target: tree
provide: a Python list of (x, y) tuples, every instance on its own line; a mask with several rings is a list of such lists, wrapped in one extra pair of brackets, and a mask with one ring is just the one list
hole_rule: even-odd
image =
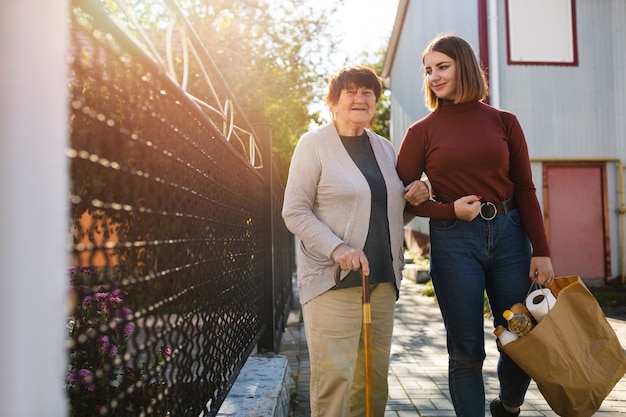
[[(384, 84), (382, 94), (377, 106), (376, 117), (374, 131), (385, 138), (390, 139), (390, 116), (391, 106), (390, 91)], [(367, 53), (363, 55), (363, 62), (375, 70), (377, 74), (381, 75), (386, 52), (386, 48), (382, 48), (372, 56)]]
[(285, 164), (289, 161), (297, 139), (308, 129), (312, 122), (319, 122), (319, 112), (312, 112), (309, 105), (320, 93), (325, 85), (326, 74), (322, 73), (324, 52), (333, 48), (333, 41), (328, 30), (328, 17), (333, 9), (320, 12), (302, 2), (295, 8), (293, 2), (274, 0), (189, 0), (179, 3), (188, 15), (191, 23), (226, 80), (251, 123), (272, 123), (273, 146), (278, 149)]

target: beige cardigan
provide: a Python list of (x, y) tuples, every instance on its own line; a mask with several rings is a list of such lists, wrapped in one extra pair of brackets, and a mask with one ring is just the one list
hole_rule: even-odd
[[(302, 136), (295, 149), (291, 163), (285, 194), (282, 214), (288, 229), (299, 238), (297, 257), (297, 277), (300, 302), (303, 304), (334, 286), (334, 273), (337, 265), (330, 256), (336, 247), (343, 243), (354, 247), (363, 248), (367, 237), (371, 204), (371, 191), (367, 181), (346, 151), (333, 124), (329, 123)], [(396, 153), (390, 141), (366, 129), (373, 150), (386, 183), (388, 198), (388, 218), (396, 286), (399, 290), (404, 262), (403, 251), (403, 211), (405, 206), (404, 187), (396, 172)], [(346, 275), (348, 271), (344, 271), (342, 277)]]

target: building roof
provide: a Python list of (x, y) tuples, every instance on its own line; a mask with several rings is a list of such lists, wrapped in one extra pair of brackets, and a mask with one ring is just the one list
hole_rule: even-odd
[(389, 79), (399, 40), (403, 25), (405, 20), (406, 14), (408, 8), (409, 0), (399, 0), (398, 8), (392, 33), (387, 50), (385, 55), (382, 72), (381, 76), (385, 82)]

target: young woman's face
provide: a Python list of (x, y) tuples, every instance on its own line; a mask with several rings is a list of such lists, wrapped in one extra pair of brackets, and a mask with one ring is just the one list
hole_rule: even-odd
[(436, 51), (432, 51), (425, 55), (424, 60), (425, 75), (429, 86), (438, 98), (442, 99), (455, 100), (457, 94), (456, 75), (456, 68), (455, 61), (447, 55)]

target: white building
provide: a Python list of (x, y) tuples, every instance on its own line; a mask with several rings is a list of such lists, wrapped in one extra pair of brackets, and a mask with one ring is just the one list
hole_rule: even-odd
[[(624, 162), (626, 157), (626, 2), (622, 0), (480, 0), (474, 1), (442, 0), (400, 0), (396, 19), (382, 74), (391, 89), (391, 139), (397, 149), (408, 126), (428, 113), (423, 101), (421, 55), (428, 42), (438, 33), (449, 32), (459, 35), (471, 43), (488, 73), (491, 93), (488, 103), (515, 113), (520, 121), (527, 139), (538, 197), (543, 210), (556, 275), (579, 275), (592, 284), (626, 279), (625, 240)], [(426, 221), (416, 221), (413, 226), (427, 232)]]

